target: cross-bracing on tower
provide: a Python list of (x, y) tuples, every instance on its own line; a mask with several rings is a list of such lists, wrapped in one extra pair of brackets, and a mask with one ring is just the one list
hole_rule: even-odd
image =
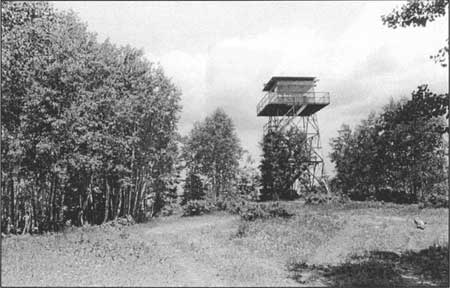
[[(261, 116), (268, 117), (268, 121), (264, 126), (264, 135), (271, 131), (281, 131), (289, 127), (295, 126), (306, 135), (306, 139), (304, 143), (304, 148), (308, 156), (307, 169), (307, 188), (311, 190), (314, 185), (324, 185), (327, 191), (329, 191), (324, 172), (324, 162), (321, 153), (320, 133), (317, 118), (317, 112), (330, 103), (330, 97), (328, 92), (316, 92), (315, 90), (317, 79), (314, 77), (272, 77), (264, 86), (263, 90), (265, 93), (263, 97), (257, 105), (257, 116)], [(292, 184), (294, 189), (299, 190), (299, 180)]]

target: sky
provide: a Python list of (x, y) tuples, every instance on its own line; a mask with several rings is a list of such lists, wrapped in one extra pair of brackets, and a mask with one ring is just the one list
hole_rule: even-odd
[(381, 16), (402, 5), (405, 1), (360, 1), (234, 2), (217, 1), (213, 2), (118, 2), (96, 1), (58, 2), (53, 5), (59, 10), (74, 10), (83, 22), (88, 23), (88, 30), (97, 33), (99, 42), (109, 38), (111, 42), (121, 45), (130, 45), (144, 50), (146, 58), (162, 66), (165, 73), (182, 92), (181, 103), (183, 107), (178, 129), (182, 135), (186, 135), (197, 121), (201, 121), (218, 107), (222, 107), (233, 120), (242, 145), (257, 160), (261, 155), (260, 143), (266, 118), (256, 116), (256, 105), (263, 95), (262, 86), (273, 76), (312, 76), (320, 79), (315, 90), (329, 92), (331, 100), (329, 105), (317, 113), (320, 129), (326, 173), (333, 174), (334, 168), (329, 159), (330, 139), (337, 136), (339, 129), (344, 122), (353, 128), (372, 111), (377, 112), (392, 99), (410, 97), (412, 91), (422, 84), (428, 84), (434, 92), (448, 93), (449, 81), (448, 69), (434, 63), (430, 58), (444, 45), (448, 35), (448, 14), (430, 23), (424, 28), (404, 28), (392, 29), (382, 24)]

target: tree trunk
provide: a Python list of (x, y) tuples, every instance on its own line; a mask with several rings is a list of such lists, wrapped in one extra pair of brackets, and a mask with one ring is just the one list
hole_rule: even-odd
[[(14, 184), (14, 180), (12, 176), (9, 180), (10, 198), (10, 216), (11, 220), (10, 223), (13, 223), (14, 227), (16, 222), (15, 219), (15, 201)], [(14, 228), (16, 228), (15, 226)]]
[(131, 200), (132, 194), (131, 196), (133, 189), (132, 190), (130, 186), (128, 196), (128, 201), (127, 214), (130, 214), (131, 210)]
[(50, 182), (50, 189), (49, 202), (48, 204), (50, 209), (49, 210), (49, 214), (50, 222), (52, 223), (54, 219), (53, 217), (54, 215), (54, 209), (53, 205), (54, 199), (54, 176), (53, 176)]
[(123, 190), (122, 186), (119, 190), (118, 198), (117, 211), (115, 217), (120, 217), (122, 201)]
[(60, 210), (61, 208), (60, 219), (58, 220), (63, 221), (64, 221), (65, 211), (65, 207), (64, 202), (65, 198), (65, 194), (62, 190), (61, 195)]
[(138, 173), (135, 188), (135, 195), (133, 208), (132, 212), (132, 216), (135, 217), (136, 215), (137, 210), (137, 206), (139, 199), (142, 183), (143, 182), (140, 176), (141, 173)]
[(107, 179), (105, 180), (106, 184), (106, 193), (105, 206), (105, 210), (103, 222), (104, 223), (108, 221), (109, 213), (110, 195), (110, 187)]
[[(136, 197), (135, 205), (133, 213), (135, 216), (136, 214), (139, 210), (138, 211), (139, 206), (143, 207), (141, 206), (143, 205), (138, 205), (141, 201), (142, 195), (144, 195), (145, 187), (146, 187), (146, 183), (145, 182), (139, 186), (142, 186), (141, 189), (138, 190), (138, 195)], [(141, 179), (141, 183), (143, 182)]]

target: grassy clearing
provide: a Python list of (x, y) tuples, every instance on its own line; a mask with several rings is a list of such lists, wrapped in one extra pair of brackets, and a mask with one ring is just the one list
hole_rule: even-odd
[[(290, 220), (274, 219), (249, 223), (237, 231), (244, 245), (254, 248), (258, 253), (282, 259), (287, 263), (287, 269), (291, 271), (291, 277), (301, 284), (312, 285), (328, 285), (346, 287), (364, 287), (370, 284), (372, 288), (396, 285), (448, 285), (448, 270), (448, 209), (419, 209), (417, 205), (405, 205), (370, 203), (354, 203), (334, 205), (306, 206), (294, 202), (284, 203), (288, 210), (295, 211), (296, 217)], [(417, 230), (413, 222), (413, 217), (418, 217), (427, 222), (425, 230)], [(399, 255), (396, 259), (378, 259), (372, 255), (378, 254)]]
[[(2, 240), (2, 284), (20, 286), (57, 286), (61, 285), (82, 286), (97, 285), (114, 286), (271, 286), (326, 285), (356, 287), (371, 285), (375, 287), (399, 285), (449, 285), (444, 275), (448, 274), (448, 258), (443, 257), (448, 251), (448, 209), (419, 209), (415, 206), (369, 203), (351, 203), (344, 205), (305, 206), (299, 202), (282, 202), (282, 206), (295, 216), (288, 218), (270, 218), (245, 221), (224, 212), (192, 217), (166, 216), (149, 223), (130, 226), (114, 226), (108, 225), (75, 229), (65, 233), (40, 236), (18, 236)], [(425, 230), (418, 230), (412, 221), (415, 216), (427, 222)], [(435, 244), (443, 248), (429, 248)]]
[[(112, 227), (108, 225), (101, 227), (85, 227), (62, 233), (39, 236), (19, 236), (2, 240), (2, 284), (13, 286), (79, 286), (100, 285), (121, 286), (147, 284), (145, 274), (141, 275), (145, 268), (149, 266), (161, 271), (168, 267), (159, 264), (159, 260), (163, 259), (164, 255), (158, 253), (158, 249), (152, 249), (154, 245), (140, 238), (136, 231), (137, 227)], [(165, 279), (151, 279), (156, 283), (163, 283)]]

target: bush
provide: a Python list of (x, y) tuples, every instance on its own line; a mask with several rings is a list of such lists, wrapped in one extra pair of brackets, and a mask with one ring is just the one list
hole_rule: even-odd
[(448, 181), (444, 181), (433, 186), (430, 193), (429, 194), (425, 196), (424, 202), (424, 206), (426, 207), (441, 208), (447, 208), (449, 207), (448, 196)]
[(417, 203), (417, 199), (416, 195), (413, 194), (406, 191), (399, 188), (398, 189), (394, 189), (390, 187), (384, 187), (375, 192), (374, 198), (378, 201), (391, 202), (399, 204), (408, 204)]
[(183, 216), (193, 216), (206, 214), (210, 212), (213, 207), (212, 206), (212, 205), (207, 202), (203, 200), (189, 200), (183, 207)]
[(161, 216), (168, 216), (172, 215), (177, 211), (179, 210), (179, 207), (177, 203), (173, 202), (169, 203), (165, 203), (167, 204), (163, 206), (160, 213)]
[(449, 208), (448, 197), (449, 196), (436, 193), (432, 193), (430, 194), (425, 196), (423, 203), (421, 203), (420, 207), (445, 208)]
[(309, 193), (305, 198), (305, 204), (314, 205), (322, 204), (327, 203), (331, 200), (329, 196), (325, 194), (321, 193)]
[(257, 219), (264, 219), (274, 217), (288, 218), (294, 215), (294, 214), (288, 212), (284, 207), (280, 206), (279, 202), (259, 203), (245, 200), (241, 199), (224, 199), (217, 202), (215, 206), (218, 210), (226, 211), (232, 214), (236, 214), (240, 216), (244, 220), (249, 221), (253, 221)]
[(248, 204), (244, 206), (241, 210), (239, 214), (243, 220), (249, 221), (253, 221), (259, 218), (263, 219), (268, 218), (269, 218), (270, 214), (264, 209), (263, 208), (261, 204), (255, 204), (251, 203), (253, 204)]
[(253, 203), (249, 202), (240, 209), (239, 214), (243, 220), (249, 221), (253, 221), (257, 219), (263, 219), (279, 217), (282, 218), (289, 218), (295, 215), (289, 212), (284, 208), (280, 206), (278, 202), (268, 203)]
[(348, 196), (344, 194), (336, 194), (328, 195), (324, 193), (320, 193), (315, 192), (317, 193), (311, 193), (304, 197), (305, 203), (305, 204), (312, 205), (316, 205), (329, 203), (338, 204), (344, 204), (349, 202), (350, 200)]
[(228, 199), (223, 199), (216, 202), (215, 207), (220, 211), (226, 211), (232, 214), (240, 214), (240, 212), (244, 209), (242, 208), (248, 204), (245, 203), (253, 203), (246, 200), (237, 198), (239, 199), (226, 198)]

